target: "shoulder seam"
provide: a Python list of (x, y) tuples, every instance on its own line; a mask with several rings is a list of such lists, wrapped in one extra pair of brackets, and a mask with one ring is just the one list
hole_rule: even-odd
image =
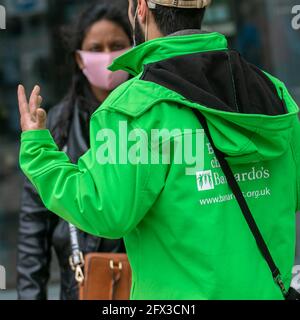
[(112, 107), (111, 106), (116, 103), (117, 103), (117, 101), (123, 97), (129, 89), (133, 85), (134, 81), (132, 81), (127, 87), (126, 89), (121, 92), (118, 96), (114, 97), (113, 97), (106, 102), (104, 102), (104, 105), (96, 110), (93, 114), (91, 118), (91, 119), (97, 114), (102, 111), (118, 112), (118, 110), (117, 110)]

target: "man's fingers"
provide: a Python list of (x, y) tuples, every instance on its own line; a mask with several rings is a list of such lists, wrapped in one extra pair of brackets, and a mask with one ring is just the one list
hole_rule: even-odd
[(38, 96), (38, 108), (40, 108), (42, 104), (43, 100), (44, 99), (40, 96)]
[(38, 127), (42, 129), (46, 128), (46, 121), (47, 115), (44, 109), (40, 108), (39, 107), (36, 111), (36, 119)]
[(25, 89), (22, 85), (19, 85), (18, 88), (18, 97), (19, 109), (21, 117), (26, 115), (29, 111), (28, 104), (26, 96)]
[(19, 85), (18, 90), (18, 97), (19, 107), (21, 118), (21, 123), (22, 131), (46, 129), (46, 120), (47, 116), (45, 110), (41, 109), (41, 105), (43, 100), (40, 94), (40, 86), (35, 86), (33, 90), (28, 104), (24, 87), (25, 86)]
[(29, 102), (29, 106), (30, 112), (32, 117), (35, 118), (36, 114), (36, 111), (39, 106), (38, 103), (38, 99), (40, 92), (40, 87), (36, 85), (33, 90), (31, 94)]

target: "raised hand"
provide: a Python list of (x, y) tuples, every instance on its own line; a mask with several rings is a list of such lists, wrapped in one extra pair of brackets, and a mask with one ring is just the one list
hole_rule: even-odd
[(42, 99), (40, 95), (40, 86), (35, 86), (31, 94), (29, 104), (27, 100), (25, 89), (22, 85), (19, 85), (18, 90), (18, 98), (20, 115), (20, 119), (22, 131), (37, 130), (46, 129), (46, 120), (47, 116), (45, 110), (41, 109)]

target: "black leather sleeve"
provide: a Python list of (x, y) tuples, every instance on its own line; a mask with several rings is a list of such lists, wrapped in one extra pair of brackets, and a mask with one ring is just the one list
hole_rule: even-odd
[[(47, 299), (47, 284), (49, 279), (50, 271), (52, 243), (52, 238), (53, 232), (58, 222), (58, 217), (46, 209), (34, 187), (26, 177), (23, 189), (19, 219), (18, 246), (17, 251), (17, 285), (18, 299), (25, 300), (43, 300)], [(57, 112), (57, 107), (49, 113), (47, 126), (51, 128), (51, 123)]]
[(47, 299), (47, 284), (49, 279), (51, 256), (51, 241), (53, 230), (57, 222), (57, 218), (44, 207), (33, 185), (26, 179), (24, 185), (19, 222), (19, 231), (17, 265), (17, 285), (18, 299), (27, 300), (42, 300)]

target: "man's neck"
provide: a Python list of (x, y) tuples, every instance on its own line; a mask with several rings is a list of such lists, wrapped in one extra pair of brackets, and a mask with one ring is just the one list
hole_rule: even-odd
[(207, 31), (203, 31), (200, 29), (183, 29), (185, 30), (181, 30), (173, 33), (167, 36), (175, 36), (188, 35), (199, 34), (203, 34), (208, 33)]

